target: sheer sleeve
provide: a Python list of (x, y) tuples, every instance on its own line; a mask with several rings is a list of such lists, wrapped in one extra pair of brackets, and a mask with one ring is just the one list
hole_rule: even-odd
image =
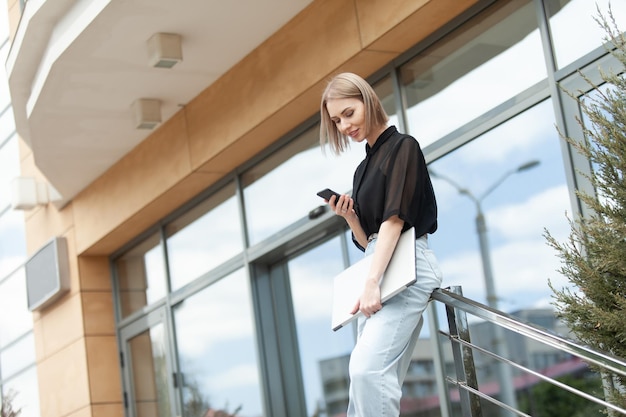
[(385, 202), (383, 214), (383, 221), (394, 215), (396, 215), (405, 222), (405, 230), (414, 225), (414, 214), (419, 204), (419, 195), (423, 187), (418, 174), (425, 168), (425, 163), (418, 144), (416, 140), (409, 136), (404, 136), (397, 144), (393, 152), (391, 152), (387, 161), (385, 172), (386, 181), (385, 194)]

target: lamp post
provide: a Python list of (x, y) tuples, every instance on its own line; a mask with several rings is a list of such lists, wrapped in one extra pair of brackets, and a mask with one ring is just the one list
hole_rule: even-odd
[[(517, 167), (505, 173), (496, 181), (481, 195), (477, 197), (466, 188), (459, 185), (450, 179), (431, 170), (430, 171), (431, 176), (445, 181), (455, 188), (459, 193), (468, 197), (474, 202), (476, 209), (476, 216), (475, 221), (479, 242), (485, 285), (487, 305), (494, 309), (498, 309), (498, 301), (495, 288), (491, 263), (490, 251), (488, 242), (486, 222), (481, 203), (490, 194), (510, 176), (517, 173), (531, 169), (537, 166), (540, 162), (536, 160), (532, 160)], [(498, 371), (502, 396), (501, 401), (515, 409), (517, 405), (514, 389), (512, 382), (513, 378), (510, 367), (501, 362), (498, 365)], [(503, 329), (499, 326), (495, 326), (493, 338), (493, 349), (495, 354), (503, 357), (507, 357), (506, 353), (508, 349), (505, 343)], [(503, 415), (514, 415), (504, 409)]]

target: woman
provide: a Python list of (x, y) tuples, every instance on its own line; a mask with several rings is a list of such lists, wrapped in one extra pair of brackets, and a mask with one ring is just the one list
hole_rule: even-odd
[[(413, 137), (399, 133), (394, 126), (387, 127), (388, 118), (377, 95), (369, 84), (359, 76), (351, 73), (343, 73), (333, 77), (322, 95), (320, 140), (323, 147), (328, 142), (333, 152), (339, 154), (348, 147), (350, 139), (358, 143), (365, 142), (366, 156), (354, 173), (352, 196), (331, 197), (328, 203), (334, 212), (345, 219), (352, 232), (353, 240), (357, 247), (374, 257), (361, 297), (354, 306), (353, 314), (360, 310), (364, 314), (358, 318), (358, 336), (349, 364), (350, 381), (348, 417), (380, 417), (400, 416), (401, 389), (423, 321), (422, 314), (433, 290), (440, 286), (442, 278), (436, 259), (428, 248), (427, 234), (435, 232), (437, 225), (437, 213), (435, 197), (424, 158), (418, 143)], [(382, 305), (379, 288), (383, 274), (389, 262), (401, 233), (415, 226), (416, 236), (416, 260), (417, 282)]]

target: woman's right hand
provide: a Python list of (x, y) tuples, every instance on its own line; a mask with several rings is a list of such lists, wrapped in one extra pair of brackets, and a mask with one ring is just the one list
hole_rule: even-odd
[(332, 195), (328, 203), (332, 211), (338, 216), (344, 218), (355, 237), (359, 245), (364, 249), (367, 245), (367, 237), (363, 230), (358, 217), (354, 208), (354, 201), (348, 194), (343, 194), (338, 197)]
[(340, 195), (338, 200), (335, 199), (338, 197), (332, 196), (329, 202), (330, 207), (334, 211), (336, 215), (340, 216), (347, 220), (351, 220), (356, 218), (356, 214), (354, 208), (354, 202), (352, 198), (346, 194)]

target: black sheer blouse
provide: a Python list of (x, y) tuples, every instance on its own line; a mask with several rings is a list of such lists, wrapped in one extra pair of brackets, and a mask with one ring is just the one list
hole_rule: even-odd
[[(396, 214), (404, 222), (403, 231), (416, 227), (416, 237), (435, 232), (437, 228), (437, 210), (435, 196), (423, 154), (418, 143), (412, 136), (399, 133), (394, 126), (390, 126), (380, 136), (372, 147), (366, 144), (366, 156), (356, 169), (353, 182), (353, 198), (355, 202), (355, 210), (366, 236), (378, 232), (382, 222)], [(353, 235), (353, 241), (359, 249), (364, 250), (358, 243)]]

